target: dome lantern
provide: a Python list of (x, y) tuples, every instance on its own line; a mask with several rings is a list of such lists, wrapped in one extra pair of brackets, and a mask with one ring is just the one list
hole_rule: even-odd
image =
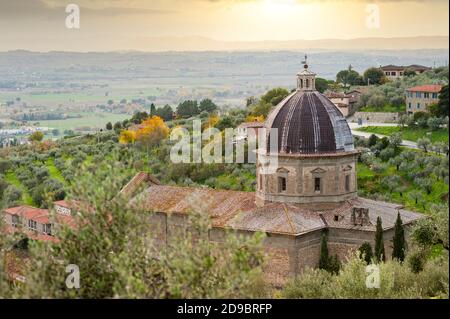
[(301, 62), (304, 66), (304, 70), (303, 70), (297, 74), (297, 90), (300, 91), (315, 91), (315, 78), (316, 74), (308, 70), (309, 67), (307, 63), (307, 55), (305, 55), (305, 60)]

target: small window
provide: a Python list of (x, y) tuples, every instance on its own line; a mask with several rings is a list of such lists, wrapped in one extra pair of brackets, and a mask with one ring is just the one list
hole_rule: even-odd
[(350, 191), (350, 175), (346, 175), (345, 178), (345, 191), (348, 191), (346, 192)]
[(421, 105), (420, 103), (417, 103), (417, 109), (420, 109)]
[(396, 76), (396, 72), (394, 70), (391, 74), (392, 76)]
[(279, 192), (283, 192), (286, 191), (287, 184), (286, 183), (286, 178), (284, 177), (280, 177), (278, 178), (279, 186)]
[(427, 92), (425, 93), (424, 94), (424, 98), (427, 98), (428, 99), (429, 97), (429, 93)]
[(334, 221), (339, 221), (339, 215), (334, 215)]
[(18, 227), (18, 226), (20, 222), (19, 216), (15, 215), (12, 215), (12, 226), (14, 227)]
[(432, 93), (432, 97), (433, 99), (437, 99), (438, 97), (438, 93)]
[(44, 224), (43, 227), (43, 232), (48, 235), (52, 235), (52, 229), (51, 224)]
[(416, 98), (421, 98), (421, 92), (416, 92)]
[(411, 110), (412, 104), (411, 106), (411, 102), (410, 103), (409, 101), (408, 106)]
[(315, 178), (315, 191), (321, 191), (321, 178)]
[(28, 223), (29, 229), (33, 230), (37, 230), (37, 222), (32, 220), (29, 220)]

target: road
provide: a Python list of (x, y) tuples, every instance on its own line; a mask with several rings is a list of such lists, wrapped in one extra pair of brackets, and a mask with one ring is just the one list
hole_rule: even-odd
[[(357, 131), (356, 129), (364, 127), (373, 126), (396, 126), (399, 124), (393, 123), (368, 123), (366, 122), (361, 125), (358, 125), (358, 123), (351, 123), (351, 122), (347, 124), (349, 124), (351, 131), (353, 135), (368, 138), (374, 133), (372, 133)], [(401, 145), (406, 147), (415, 149), (419, 149), (416, 142), (404, 140), (403, 139)], [(375, 134), (376, 136), (380, 138), (385, 137), (385, 135), (379, 134)]]

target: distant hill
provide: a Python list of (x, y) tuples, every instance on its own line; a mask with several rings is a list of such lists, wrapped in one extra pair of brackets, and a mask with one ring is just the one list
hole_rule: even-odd
[(449, 49), (449, 36), (428, 36), (406, 37), (384, 38), (370, 37), (372, 38), (338, 39), (302, 40), (274, 41), (219, 41), (204, 37), (193, 37), (149, 37), (129, 40), (128, 47), (144, 51), (237, 51), (260, 50), (297, 50), (314, 49), (337, 50), (394, 50), (435, 49)]

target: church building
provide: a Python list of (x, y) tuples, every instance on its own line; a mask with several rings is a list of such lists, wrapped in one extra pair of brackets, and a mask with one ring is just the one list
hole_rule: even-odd
[[(358, 197), (356, 164), (359, 152), (355, 149), (351, 131), (345, 118), (335, 105), (326, 97), (315, 89), (315, 74), (309, 70), (306, 62), (304, 68), (297, 76), (297, 88), (274, 108), (265, 121), (267, 132), (274, 128), (278, 129), (278, 144), (276, 148), (267, 145), (266, 151), (259, 153), (256, 170), (257, 188), (256, 193), (163, 185), (148, 173), (139, 173), (121, 191), (130, 196), (131, 201), (139, 201), (150, 214), (150, 222), (159, 230), (157, 240), (160, 245), (168, 245), (173, 238), (173, 234), (185, 223), (189, 213), (198, 208), (195, 203), (207, 203), (213, 227), (209, 235), (211, 241), (220, 241), (224, 230), (231, 229), (243, 234), (263, 232), (267, 235), (263, 244), (268, 257), (265, 278), (273, 285), (282, 285), (285, 280), (298, 274), (306, 267), (318, 267), (322, 233), (327, 231), (329, 255), (337, 255), (343, 263), (348, 255), (366, 242), (373, 246), (377, 218), (381, 217), (383, 226), (386, 257), (391, 258), (392, 240), (395, 221), (399, 212), (406, 226), (420, 218), (421, 214), (412, 212), (399, 205)], [(278, 167), (275, 171), (263, 174), (265, 164), (275, 157), (278, 161)]]

